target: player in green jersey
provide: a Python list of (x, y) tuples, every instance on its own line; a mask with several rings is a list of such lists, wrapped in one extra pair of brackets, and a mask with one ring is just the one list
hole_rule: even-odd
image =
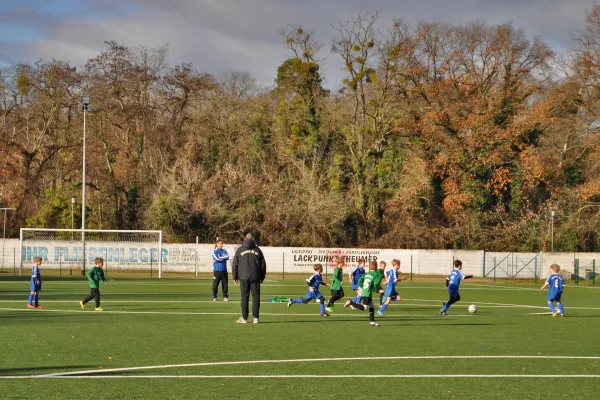
[(331, 286), (330, 284), (331, 293), (331, 297), (327, 304), (327, 306), (325, 310), (329, 313), (333, 312), (334, 306), (335, 301), (342, 299), (345, 295), (342, 287), (343, 279), (343, 269), (345, 265), (344, 258), (340, 256), (338, 256), (336, 262), (337, 265), (333, 272)]
[(372, 326), (379, 326), (374, 317), (375, 313), (375, 307), (372, 298), (374, 293), (378, 293), (382, 276), (377, 271), (377, 262), (372, 260), (369, 264), (369, 272), (362, 276), (359, 281), (359, 286), (362, 290), (362, 295), (361, 304), (349, 299), (344, 305), (344, 307), (352, 306), (355, 309), (363, 310), (364, 311), (369, 310), (370, 324)]

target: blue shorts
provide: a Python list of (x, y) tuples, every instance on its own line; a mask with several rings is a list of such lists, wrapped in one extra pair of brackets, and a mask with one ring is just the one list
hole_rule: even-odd
[(36, 292), (41, 291), (41, 280), (39, 284), (38, 284), (35, 279), (31, 279), (30, 284), (30, 292)]
[(555, 302), (560, 303), (561, 301), (562, 292), (560, 292), (558, 293), (548, 294), (548, 302)]
[(323, 297), (324, 297), (321, 293), (321, 292), (317, 290), (313, 292), (312, 293), (309, 289), (306, 294), (305, 299), (317, 299)]
[(448, 292), (451, 298), (452, 297), (457, 297), (459, 293), (459, 286), (451, 285), (448, 288)]
[(398, 299), (399, 295), (395, 287), (386, 287), (383, 297), (382, 301), (385, 302), (386, 302), (387, 298), (391, 298), (391, 301), (395, 301)]
[(354, 282), (351, 286), (351, 287), (353, 291), (357, 291), (359, 289), (359, 285), (358, 284), (354, 284)]

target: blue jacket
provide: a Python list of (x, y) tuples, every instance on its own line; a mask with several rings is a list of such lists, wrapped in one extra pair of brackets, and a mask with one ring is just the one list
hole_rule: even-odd
[(229, 258), (227, 251), (224, 249), (215, 248), (212, 253), (213, 263), (213, 272), (227, 272), (227, 267), (226, 262)]

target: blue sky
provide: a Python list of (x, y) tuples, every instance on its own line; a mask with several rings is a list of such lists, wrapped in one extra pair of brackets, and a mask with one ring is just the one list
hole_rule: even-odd
[(492, 24), (512, 21), (515, 27), (523, 29), (529, 38), (540, 35), (554, 48), (560, 51), (568, 49), (572, 33), (584, 28), (585, 14), (595, 4), (595, 0), (310, 0), (93, 0), (88, 2), (68, 0), (0, 0), (0, 64), (35, 61), (39, 58), (64, 60), (79, 68), (89, 59), (105, 49), (104, 41), (113, 40), (128, 46), (148, 46), (169, 45), (169, 63), (191, 62), (199, 71), (216, 73), (232, 70), (248, 71), (266, 86), (272, 84), (278, 65), (286, 58), (286, 49), (278, 32), (288, 24), (295, 23), (316, 31), (317, 38), (325, 44), (321, 56), (324, 73), (330, 87), (340, 81), (341, 73), (336, 57), (328, 51), (336, 32), (332, 26), (361, 11), (380, 12), (383, 24), (395, 16), (409, 22), (438, 20), (451, 23), (462, 23), (477, 20)]

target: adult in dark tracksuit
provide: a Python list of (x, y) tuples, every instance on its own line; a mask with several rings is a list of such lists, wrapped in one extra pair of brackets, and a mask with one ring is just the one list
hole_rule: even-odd
[(249, 298), (251, 292), (252, 294), (252, 307), (253, 323), (258, 323), (259, 319), (260, 297), (260, 285), (266, 277), (266, 263), (263, 254), (254, 241), (252, 234), (248, 233), (241, 247), (237, 249), (233, 260), (232, 267), (233, 278), (236, 285), (239, 281), (241, 292), (241, 308), (242, 316), (235, 322), (244, 324), (247, 323), (249, 312)]
[(226, 262), (229, 258), (227, 251), (223, 247), (223, 240), (217, 239), (215, 248), (212, 253), (213, 263), (213, 271), (214, 273), (212, 289), (213, 301), (217, 300), (218, 289), (219, 283), (221, 283), (224, 301), (228, 301), (228, 275)]

